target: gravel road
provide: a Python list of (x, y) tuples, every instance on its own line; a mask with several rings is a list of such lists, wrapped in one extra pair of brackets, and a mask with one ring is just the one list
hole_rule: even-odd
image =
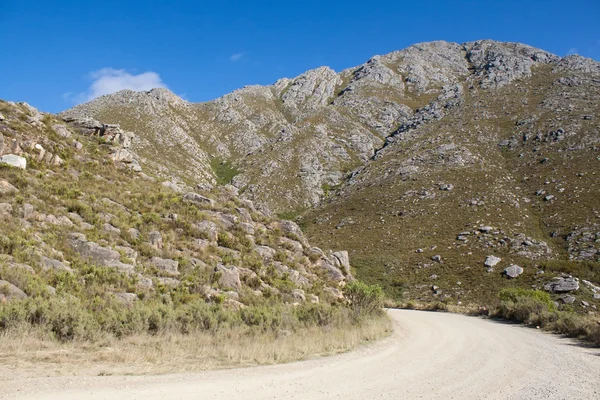
[(210, 371), (205, 373), (155, 376), (128, 376), (40, 378), (16, 382), (4, 377), (0, 396), (10, 399), (120, 399), (345, 399), (586, 399), (600, 399), (600, 349), (584, 348), (573, 341), (525, 327), (454, 314), (398, 310), (389, 310), (395, 329), (394, 334), (385, 340), (342, 355), (282, 365), (228, 370)]

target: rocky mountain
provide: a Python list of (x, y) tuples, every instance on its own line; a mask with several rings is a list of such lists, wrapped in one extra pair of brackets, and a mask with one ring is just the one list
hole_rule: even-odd
[[(175, 177), (179, 183), (231, 183), (244, 199), (252, 201), (266, 214), (282, 213), (289, 218), (297, 216), (311, 238), (325, 247), (348, 248), (358, 276), (384, 284), (390, 292), (421, 300), (478, 301), (494, 296), (498, 288), (511, 285), (542, 287), (560, 273), (574, 274), (583, 279), (600, 282), (600, 179), (600, 63), (576, 55), (563, 58), (526, 45), (485, 40), (461, 44), (442, 42), (424, 43), (371, 59), (364, 64), (338, 73), (324, 66), (291, 79), (282, 79), (270, 86), (248, 86), (214, 101), (199, 104), (189, 103), (162, 88), (140, 93), (122, 91), (67, 110), (61, 116), (78, 124), (84, 117), (117, 124), (136, 133), (130, 152), (158, 176)], [(589, 308), (596, 289), (583, 285), (580, 296)]]

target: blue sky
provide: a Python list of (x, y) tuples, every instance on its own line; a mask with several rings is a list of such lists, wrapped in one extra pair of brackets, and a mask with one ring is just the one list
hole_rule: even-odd
[(309, 69), (327, 65), (338, 71), (364, 62), (372, 56), (398, 50), (418, 42), (441, 40), (461, 42), (486, 38), (498, 40), (523, 42), (562, 55), (577, 53), (600, 61), (600, 0), (542, 1), (400, 1), (234, 1), (110, 1), (34, 1), (0, 0), (0, 99), (26, 101), (44, 111), (58, 112), (100, 94), (126, 87), (143, 90), (153, 86), (165, 86), (190, 101), (208, 101), (248, 84), (270, 84), (282, 77), (293, 77)]

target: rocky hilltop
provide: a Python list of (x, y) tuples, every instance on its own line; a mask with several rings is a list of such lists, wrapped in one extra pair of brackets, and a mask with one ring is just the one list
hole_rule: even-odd
[[(575, 55), (563, 58), (526, 45), (485, 40), (460, 44), (444, 42), (424, 43), (371, 59), (364, 64), (338, 73), (324, 66), (291, 79), (282, 79), (270, 86), (249, 86), (205, 104), (188, 103), (162, 88), (140, 93), (124, 91), (93, 100), (60, 114), (66, 119), (94, 118), (136, 132), (130, 151), (158, 175), (175, 176), (179, 185), (192, 182), (229, 183), (266, 214), (282, 213), (298, 219), (313, 239), (324, 246), (348, 248), (359, 277), (383, 283), (390, 292), (410, 298), (463, 302), (484, 300), (504, 286), (543, 287), (557, 279), (600, 282), (598, 262), (600, 257), (600, 125), (600, 63)], [(557, 298), (588, 309), (597, 302), (597, 286), (578, 287), (577, 302), (570, 291), (556, 291)]]

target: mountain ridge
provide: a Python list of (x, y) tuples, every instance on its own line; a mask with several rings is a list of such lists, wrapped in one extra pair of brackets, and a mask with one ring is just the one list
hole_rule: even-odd
[[(94, 117), (139, 132), (140, 141), (131, 146), (149, 165), (178, 180), (232, 183), (244, 198), (252, 201), (265, 213), (295, 218), (305, 227), (310, 238), (325, 247), (349, 248), (359, 278), (380, 282), (389, 291), (424, 300), (477, 301), (487, 297), (482, 288), (495, 289), (514, 284), (541, 287), (548, 278), (537, 272), (574, 273), (597, 282), (600, 232), (596, 199), (600, 196), (597, 162), (600, 132), (597, 125), (600, 76), (600, 62), (574, 55), (563, 58), (527, 45), (486, 40), (460, 44), (441, 41), (416, 44), (405, 49), (374, 57), (361, 65), (336, 72), (324, 66), (292, 78), (281, 79), (269, 86), (247, 86), (208, 103), (172, 102), (166, 90), (108, 95), (60, 114), (66, 117)], [(488, 255), (501, 258), (500, 271), (481, 269)], [(503, 270), (515, 265), (526, 271), (516, 280), (506, 280)], [(467, 290), (460, 287), (468, 279)]]

